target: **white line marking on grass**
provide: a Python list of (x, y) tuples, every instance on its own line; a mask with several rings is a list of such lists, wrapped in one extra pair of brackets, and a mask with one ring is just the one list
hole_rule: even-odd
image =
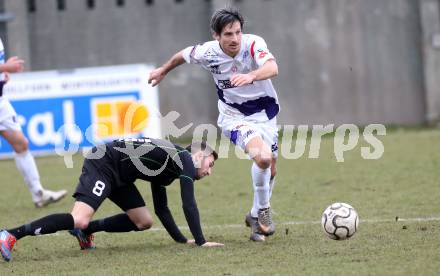
[[(360, 219), (360, 223), (378, 223), (401, 222), (406, 222), (410, 223), (421, 222), (440, 221), (440, 217), (413, 218), (402, 218), (398, 218), (388, 219)], [(245, 228), (244, 222), (243, 224), (216, 225), (208, 225), (201, 227), (204, 229), (217, 229), (240, 228)], [(283, 226), (292, 225), (307, 225), (320, 224), (320, 221), (290, 221), (286, 222), (275, 223), (277, 225)], [(145, 231), (165, 231), (165, 229), (161, 227), (154, 227)], [(189, 226), (177, 226), (181, 229), (189, 230)], [(60, 233), (49, 234), (52, 235), (59, 235)], [(43, 236), (48, 236), (46, 235), (40, 235)]]
[[(440, 217), (429, 217), (425, 218), (398, 218), (396, 221), (396, 218), (390, 219), (360, 219), (360, 223), (377, 223), (400, 222), (410, 222), (408, 223), (418, 222), (440, 221)], [(276, 223), (276, 225), (286, 226), (289, 225), (307, 225), (320, 224), (322, 221), (290, 221), (286, 222)], [(228, 225), (211, 225), (203, 226), (203, 229), (216, 229), (237, 228), (243, 228), (246, 226), (243, 224), (230, 224)], [(164, 231), (164, 228), (152, 228), (147, 231)], [(180, 229), (189, 229), (189, 227), (185, 226), (179, 226)]]

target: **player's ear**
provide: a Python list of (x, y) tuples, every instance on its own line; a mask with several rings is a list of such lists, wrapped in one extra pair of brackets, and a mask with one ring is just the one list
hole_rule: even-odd
[(220, 35), (215, 32), (213, 32), (213, 35), (212, 35), (214, 39), (219, 41), (220, 37)]
[(197, 162), (201, 162), (203, 158), (203, 151), (199, 151), (195, 153), (194, 156), (194, 160)]
[(193, 156), (193, 158), (195, 165), (196, 168), (200, 168), (202, 167), (202, 163), (203, 161), (204, 155), (203, 151), (200, 151), (196, 152)]
[(199, 156), (200, 160), (200, 161), (204, 161), (203, 160), (205, 157), (205, 152), (203, 151), (199, 151), (198, 153), (200, 157)]

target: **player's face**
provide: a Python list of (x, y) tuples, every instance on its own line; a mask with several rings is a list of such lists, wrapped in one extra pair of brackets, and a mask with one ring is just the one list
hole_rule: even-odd
[(238, 21), (234, 21), (234, 22), (229, 24), (224, 27), (220, 34), (216, 34), (214, 37), (218, 40), (221, 47), (224, 52), (225, 53), (230, 56), (233, 57), (240, 51), (242, 34), (240, 22)]
[(200, 166), (201, 167), (197, 168), (197, 173), (196, 178), (197, 180), (201, 179), (206, 176), (208, 176), (210, 175), (212, 171), (212, 167), (214, 166), (214, 157), (212, 154), (208, 156), (201, 155), (200, 160)]

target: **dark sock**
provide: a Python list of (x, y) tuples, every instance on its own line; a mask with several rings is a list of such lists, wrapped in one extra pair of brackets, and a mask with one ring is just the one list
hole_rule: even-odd
[(16, 237), (17, 240), (29, 235), (33, 236), (37, 235), (41, 235), (54, 233), (58, 231), (65, 230), (70, 230), (74, 228), (74, 221), (72, 215), (68, 213), (62, 214), (53, 214), (42, 218), (28, 224), (23, 225), (17, 228), (11, 229), (7, 231)]
[(89, 223), (89, 226), (82, 231), (87, 235), (100, 231), (111, 232), (121, 232), (140, 231), (137, 227), (130, 219), (127, 214), (123, 213), (114, 216), (105, 218), (100, 220), (95, 220)]

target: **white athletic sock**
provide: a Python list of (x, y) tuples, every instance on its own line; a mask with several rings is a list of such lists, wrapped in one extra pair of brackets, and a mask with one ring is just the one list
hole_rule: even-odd
[(31, 193), (34, 203), (39, 197), (39, 191), (43, 190), (42, 186), (40, 182), (40, 178), (38, 170), (34, 159), (32, 154), (28, 151), (21, 153), (15, 153), (14, 156), (17, 168), (21, 172), (28, 187)]
[(258, 210), (262, 208), (266, 208), (270, 206), (269, 199), (270, 201), (270, 189), (269, 184), (271, 173), (270, 168), (264, 169), (259, 168), (256, 163), (253, 163), (252, 168), (252, 175), (254, 191), (254, 200), (252, 209), (250, 214), (254, 217), (257, 217)]
[(255, 218), (258, 217), (258, 193), (254, 191), (253, 196), (253, 203), (251, 211), (251, 216)]

